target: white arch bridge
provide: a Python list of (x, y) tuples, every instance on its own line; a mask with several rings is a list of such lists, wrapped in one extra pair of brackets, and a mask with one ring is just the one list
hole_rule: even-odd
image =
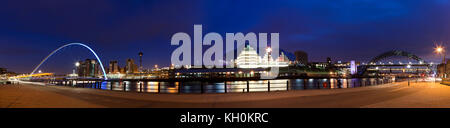
[(71, 43), (64, 45), (60, 47), (53, 51), (40, 62), (39, 65), (38, 64), (30, 74), (30, 77), (32, 77), (34, 73), (38, 70), (41, 65), (54, 54), (60, 50), (64, 48), (69, 46), (76, 45), (81, 46), (88, 49), (96, 58), (100, 65), (103, 73), (104, 79), (106, 80), (108, 79), (106, 74), (105, 69), (103, 65), (101, 60), (93, 49), (86, 45), (82, 43)]

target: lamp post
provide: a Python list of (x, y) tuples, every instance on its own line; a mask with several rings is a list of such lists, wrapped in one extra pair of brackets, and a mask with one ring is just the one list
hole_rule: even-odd
[(267, 59), (268, 63), (267, 61), (267, 67), (271, 66), (270, 65), (270, 54), (272, 50), (269, 46), (266, 50), (267, 54)]
[(445, 56), (445, 52), (444, 47), (440, 46), (436, 46), (435, 51), (437, 54), (443, 55), (443, 58), (442, 63), (444, 66), (443, 76), (441, 76), (445, 78), (446, 76), (446, 71)]
[(78, 74), (79, 70), (80, 62), (76, 62), (75, 65), (75, 70), (77, 73), (78, 75), (79, 73)]

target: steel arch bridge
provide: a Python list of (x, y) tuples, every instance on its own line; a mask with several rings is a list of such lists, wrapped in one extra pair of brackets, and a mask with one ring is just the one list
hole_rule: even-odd
[(395, 50), (391, 50), (393, 51), (389, 51), (379, 55), (372, 59), (369, 63), (375, 63), (386, 58), (388, 58), (394, 56), (400, 56), (407, 57), (411, 59), (413, 59), (417, 61), (422, 61), (423, 63), (423, 59), (422, 59), (419, 57), (413, 54), (403, 51)]
[[(410, 59), (413, 59), (420, 62), (426, 63), (424, 60), (417, 56), (411, 53), (404, 51), (397, 50), (393, 50), (381, 54), (377, 56), (370, 60), (368, 64), (371, 64), (376, 63), (382, 60), (390, 57), (399, 56), (406, 57)], [(362, 66), (361, 67), (361, 71), (360, 69), (358, 75), (362, 75), (367, 71), (368, 67), (370, 67), (369, 65), (364, 65)]]
[(105, 81), (106, 80), (108, 79), (106, 74), (105, 69), (102, 63), (102, 62), (98, 56), (95, 51), (88, 46), (82, 43), (71, 43), (64, 45), (60, 47), (53, 51), (38, 64), (30, 74), (31, 77), (41, 65), (50, 57), (55, 53), (64, 48), (70, 46), (74, 45), (83, 46), (83, 47), (88, 49), (96, 58), (100, 65), (104, 76)]

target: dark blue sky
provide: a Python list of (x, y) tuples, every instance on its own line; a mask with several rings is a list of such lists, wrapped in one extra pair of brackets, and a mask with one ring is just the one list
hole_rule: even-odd
[[(439, 61), (439, 56), (432, 54), (434, 41), (448, 42), (450, 33), (450, 0), (404, 0), (400, 1), (390, 0), (299, 0), (284, 1), (276, 0), (267, 1), (261, 0), (253, 1), (231, 0), (222, 1), (208, 0), (203, 1), (185, 0), (176, 1), (168, 0), (155, 1), (143, 0), (116, 1), (110, 0), (76, 0), (68, 1), (54, 0), (26, 1), (18, 0), (0, 1), (0, 67), (5, 67), (12, 71), (25, 73), (29, 72), (48, 54), (59, 46), (72, 42), (82, 42), (87, 44), (97, 51), (105, 64), (110, 60), (118, 60), (122, 66), (127, 58), (133, 58), (137, 61), (137, 52), (144, 51), (144, 67), (151, 67), (155, 64), (170, 65), (170, 56), (175, 46), (170, 46), (170, 37), (177, 32), (186, 32), (192, 35), (193, 24), (203, 24), (203, 33), (212, 32), (218, 32), (224, 36), (226, 32), (241, 32), (245, 33), (276, 32), (280, 33), (280, 48), (289, 51), (302, 50), (308, 52), (311, 61), (322, 61), (329, 56), (334, 60), (351, 60), (366, 61), (383, 52), (395, 49), (408, 51), (428, 60)], [(85, 49), (76, 46), (65, 49), (51, 58), (41, 69), (47, 72), (70, 72), (75, 61), (94, 57)]]

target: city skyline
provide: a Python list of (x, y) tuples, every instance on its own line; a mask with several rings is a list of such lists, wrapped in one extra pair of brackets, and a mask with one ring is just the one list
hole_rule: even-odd
[[(449, 11), (449, 3), (445, 0), (435, 0), (430, 2), (420, 1), (347, 1), (338, 2), (322, 1), (295, 1), (273, 2), (263, 1), (259, 3), (253, 2), (243, 2), (236, 4), (232, 1), (218, 1), (168, 2), (161, 2), (155, 3), (143, 1), (137, 2), (121, 2), (101, 1), (97, 3), (73, 2), (62, 2), (52, 1), (52, 4), (38, 3), (23, 5), (14, 1), (6, 1), (1, 4), (1, 11), (10, 13), (0, 13), (3, 18), (0, 22), (0, 41), (1, 45), (0, 66), (14, 72), (27, 73), (41, 60), (53, 50), (62, 45), (73, 42), (83, 42), (90, 46), (99, 54), (105, 65), (111, 60), (121, 61), (130, 58), (139, 60), (138, 54), (141, 50), (144, 54), (142, 62), (144, 68), (150, 68), (154, 65), (169, 66), (171, 51), (177, 47), (169, 44), (171, 35), (177, 32), (185, 32), (192, 34), (192, 28), (194, 24), (204, 24), (204, 33), (211, 32), (217, 32), (221, 34), (228, 32), (280, 32), (280, 48), (292, 53), (298, 50), (305, 51), (312, 62), (325, 61), (326, 57), (330, 57), (334, 60), (348, 61), (353, 60), (364, 62), (384, 52), (396, 49), (410, 52), (434, 62), (440, 62), (440, 56), (431, 52), (435, 42), (442, 42), (447, 47), (450, 17), (445, 13)], [(41, 67), (52, 72), (61, 72), (70, 73), (74, 66), (74, 62), (94, 57), (80, 47), (70, 47), (57, 54)], [(86, 7), (88, 11), (82, 8), (75, 8), (79, 6)], [(233, 8), (228, 10), (220, 10), (220, 8)], [(55, 10), (65, 10), (60, 12)]]

